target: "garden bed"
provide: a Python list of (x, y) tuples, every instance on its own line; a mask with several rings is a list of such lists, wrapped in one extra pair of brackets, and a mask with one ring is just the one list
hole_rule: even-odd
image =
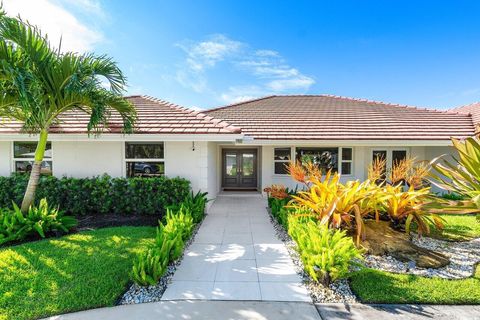
[(92, 215), (82, 216), (78, 218), (78, 223), (77, 230), (79, 231), (109, 227), (130, 226), (157, 226), (159, 220), (163, 217), (156, 215), (128, 215), (108, 214), (103, 215)]

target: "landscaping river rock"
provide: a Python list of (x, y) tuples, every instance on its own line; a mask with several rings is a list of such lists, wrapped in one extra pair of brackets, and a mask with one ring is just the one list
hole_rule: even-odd
[[(302, 278), (303, 282), (307, 288), (314, 303), (353, 303), (357, 302), (356, 296), (352, 292), (347, 280), (344, 279), (335, 281), (326, 287), (319, 283), (313, 281), (309, 275), (304, 270), (303, 264), (299, 255), (296, 244), (291, 238), (285, 230), (282, 225), (280, 225), (274, 217), (270, 213), (270, 218), (279, 239), (284, 242), (286, 247), (295, 266), (297, 272)], [(270, 212), (270, 209), (266, 209)]]
[[(157, 285), (151, 286), (143, 287), (133, 283), (124, 295), (119, 299), (118, 305), (131, 304), (137, 304), (142, 303), (155, 302), (160, 301), (162, 296), (165, 291), (177, 268), (180, 264), (183, 258), (183, 253), (182, 256), (168, 266), (165, 275), (161, 277)], [(201, 223), (196, 225), (191, 237), (185, 244), (184, 253), (193, 241), (198, 230), (200, 229)]]
[(449, 279), (458, 279), (470, 277), (473, 275), (477, 263), (480, 262), (480, 238), (469, 241), (459, 242), (444, 241), (427, 237), (421, 237), (414, 235), (411, 241), (416, 245), (425, 249), (440, 252), (449, 258), (450, 264), (440, 268), (422, 268), (412, 262), (403, 262), (388, 255), (379, 256), (375, 255), (366, 255), (364, 263), (367, 267), (397, 273), (402, 273), (411, 274), (428, 277), (439, 277)]

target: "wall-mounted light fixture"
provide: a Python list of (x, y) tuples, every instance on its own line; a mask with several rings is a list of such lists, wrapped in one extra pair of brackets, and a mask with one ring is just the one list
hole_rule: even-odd
[(195, 151), (195, 143), (196, 142), (192, 141), (192, 151)]

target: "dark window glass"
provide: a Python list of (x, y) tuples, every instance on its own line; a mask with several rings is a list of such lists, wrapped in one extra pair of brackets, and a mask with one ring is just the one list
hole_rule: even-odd
[(296, 160), (302, 162), (300, 163), (305, 164), (308, 162), (312, 162), (318, 166), (322, 170), (323, 174), (330, 170), (334, 172), (338, 172), (338, 148), (296, 148)]
[[(14, 158), (34, 158), (37, 145), (37, 142), (14, 142)], [(47, 142), (44, 157), (48, 159), (52, 157), (52, 155), (51, 142)]]
[(126, 167), (127, 177), (149, 177), (160, 176), (164, 175), (165, 170), (164, 166), (164, 162), (146, 162), (140, 161), (138, 162), (127, 162)]
[(392, 153), (392, 167), (401, 161), (406, 159), (406, 151), (404, 150), (393, 150)]
[(342, 160), (344, 160), (348, 161), (352, 160), (352, 148), (342, 148)]
[[(33, 160), (31, 161), (15, 161), (15, 172), (20, 173), (27, 173), (31, 172), (34, 161)], [(41, 165), (41, 174), (50, 175), (52, 175), (52, 171), (53, 167), (52, 165), (52, 161), (43, 161)]]
[(164, 159), (164, 143), (126, 143), (126, 159)]
[(274, 166), (275, 168), (275, 174), (288, 174), (287, 166), (288, 162), (275, 162)]
[(351, 172), (352, 164), (351, 162), (343, 162), (341, 166), (341, 171), (342, 169), (341, 173), (344, 175), (349, 175), (353, 172)]
[(289, 161), (291, 156), (291, 148), (275, 148), (274, 151), (274, 159), (276, 160)]

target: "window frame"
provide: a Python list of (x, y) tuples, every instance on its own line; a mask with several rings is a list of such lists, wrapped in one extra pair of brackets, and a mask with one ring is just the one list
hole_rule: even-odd
[[(123, 159), (122, 164), (122, 172), (124, 177), (128, 179), (127, 172), (127, 163), (136, 162), (163, 162), (164, 172), (161, 176), (166, 176), (167, 168), (165, 158), (166, 160), (167, 145), (165, 141), (123, 141), (122, 146)], [(159, 144), (163, 144), (163, 158), (127, 158), (126, 156), (127, 144), (152, 144), (154, 145)]]
[(368, 166), (373, 160), (373, 152), (376, 151), (385, 151), (386, 153), (386, 171), (391, 170), (391, 169), (393, 165), (392, 161), (393, 159), (393, 151), (405, 151), (406, 157), (407, 158), (411, 157), (410, 156), (410, 148), (406, 147), (372, 147), (374, 148), (370, 148), (369, 159)]
[[(13, 140), (11, 143), (11, 154), (10, 156), (11, 160), (11, 164), (10, 169), (11, 173), (17, 173), (16, 168), (16, 162), (19, 161), (35, 161), (35, 156), (30, 157), (26, 158), (16, 158), (15, 155), (15, 143), (33, 143), (38, 144), (38, 141), (26, 140)], [(50, 143), (51, 149), (51, 157), (49, 158), (45, 158), (41, 161), (50, 162), (51, 162), (51, 176), (54, 176), (54, 143), (50, 140), (46, 143)]]
[[(287, 146), (277, 145), (272, 147), (273, 169), (272, 167), (273, 176), (278, 178), (285, 177), (289, 177), (288, 173), (286, 174), (279, 174), (275, 173), (275, 163), (280, 162), (288, 162), (283, 160), (275, 160), (275, 149), (283, 149), (290, 148), (290, 161), (297, 161), (296, 156), (297, 148), (338, 148), (338, 160), (337, 158), (338, 173), (345, 177), (349, 177), (354, 176), (354, 171), (355, 165), (354, 161), (355, 157), (355, 148), (352, 146), (333, 146), (329, 145), (325, 146), (321, 145), (322, 146), (312, 145), (289, 145)], [(341, 166), (343, 162), (351, 163), (351, 174), (343, 174), (341, 171)], [(342, 160), (343, 149), (352, 149), (352, 156), (351, 160)]]
[[(277, 163), (281, 163), (288, 164), (291, 160), (292, 162), (292, 153), (293, 147), (291, 146), (279, 146), (277, 147), (273, 147), (273, 173), (276, 177), (277, 176), (283, 177), (288, 176), (288, 172), (286, 173), (276, 173), (275, 170), (275, 164)], [(290, 159), (288, 160), (276, 160), (275, 157), (275, 150), (278, 149), (290, 149)]]
[[(354, 148), (352, 147), (339, 147), (339, 162), (338, 166), (341, 176), (349, 177), (355, 175), (353, 174), (354, 170)], [(343, 149), (351, 149), (351, 159), (349, 160), (343, 160)], [(350, 163), (350, 173), (348, 174), (343, 173), (342, 166), (343, 163)]]

